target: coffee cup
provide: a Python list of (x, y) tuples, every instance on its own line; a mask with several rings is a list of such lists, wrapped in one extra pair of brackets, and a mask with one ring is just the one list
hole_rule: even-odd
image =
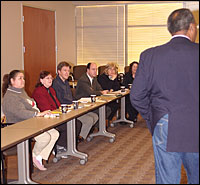
[(91, 95), (91, 102), (96, 102), (96, 95)]
[(68, 107), (68, 105), (66, 104), (61, 104), (61, 112), (63, 113), (67, 113)]
[(132, 85), (133, 84), (128, 84), (128, 88), (131, 89)]
[(77, 101), (73, 101), (73, 107), (74, 109), (78, 109), (78, 106), (79, 102)]
[(121, 86), (121, 92), (125, 92), (125, 86)]

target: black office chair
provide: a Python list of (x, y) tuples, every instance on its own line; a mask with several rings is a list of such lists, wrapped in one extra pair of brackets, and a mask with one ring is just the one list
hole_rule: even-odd
[(118, 73), (118, 77), (117, 77), (120, 84), (121, 86), (123, 83), (124, 77), (124, 73)]
[(84, 73), (86, 73), (87, 66), (85, 65), (78, 65), (73, 67), (73, 72), (74, 80), (78, 80)]
[(125, 66), (124, 69), (124, 74), (128, 72), (129, 72), (129, 66)]
[(98, 69), (98, 76), (102, 74), (104, 71), (106, 67), (106, 65), (102, 65), (104, 66), (99, 66)]
[[(6, 157), (12, 156), (16, 156), (17, 154), (17, 146), (14, 146), (4, 151), (1, 151), (1, 157), (2, 173), (2, 182), (3, 184), (7, 184), (7, 170)], [(33, 173), (33, 167), (32, 158), (31, 139), (29, 139), (29, 145), (30, 161), (30, 173)], [(1, 121), (1, 128), (3, 128), (11, 125), (15, 123), (2, 123)]]

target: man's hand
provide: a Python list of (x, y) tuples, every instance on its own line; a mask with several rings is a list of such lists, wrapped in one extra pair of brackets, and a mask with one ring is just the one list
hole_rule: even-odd
[(108, 93), (110, 91), (108, 90), (104, 90), (100, 92), (103, 94), (103, 95)]

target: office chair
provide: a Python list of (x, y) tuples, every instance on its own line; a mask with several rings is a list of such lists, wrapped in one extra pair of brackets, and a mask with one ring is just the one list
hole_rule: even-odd
[(106, 67), (106, 65), (102, 65), (104, 66), (99, 66), (98, 69), (98, 76), (102, 74), (104, 71)]
[(120, 84), (121, 86), (123, 83), (124, 77), (124, 73), (118, 73), (118, 76), (117, 77)]
[(84, 73), (86, 73), (87, 66), (85, 65), (77, 65), (73, 67), (73, 72), (74, 80), (78, 80)]
[(128, 72), (129, 72), (129, 66), (125, 66), (124, 69), (124, 74)]

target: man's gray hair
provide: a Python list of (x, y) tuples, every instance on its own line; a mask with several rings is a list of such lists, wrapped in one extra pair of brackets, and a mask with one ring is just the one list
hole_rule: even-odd
[(188, 30), (191, 23), (195, 23), (195, 21), (194, 17), (192, 13), (189, 9), (183, 8), (179, 9), (178, 9), (174, 11), (169, 15), (167, 23), (168, 29), (168, 31), (172, 34), (173, 34), (179, 31), (186, 31)]

